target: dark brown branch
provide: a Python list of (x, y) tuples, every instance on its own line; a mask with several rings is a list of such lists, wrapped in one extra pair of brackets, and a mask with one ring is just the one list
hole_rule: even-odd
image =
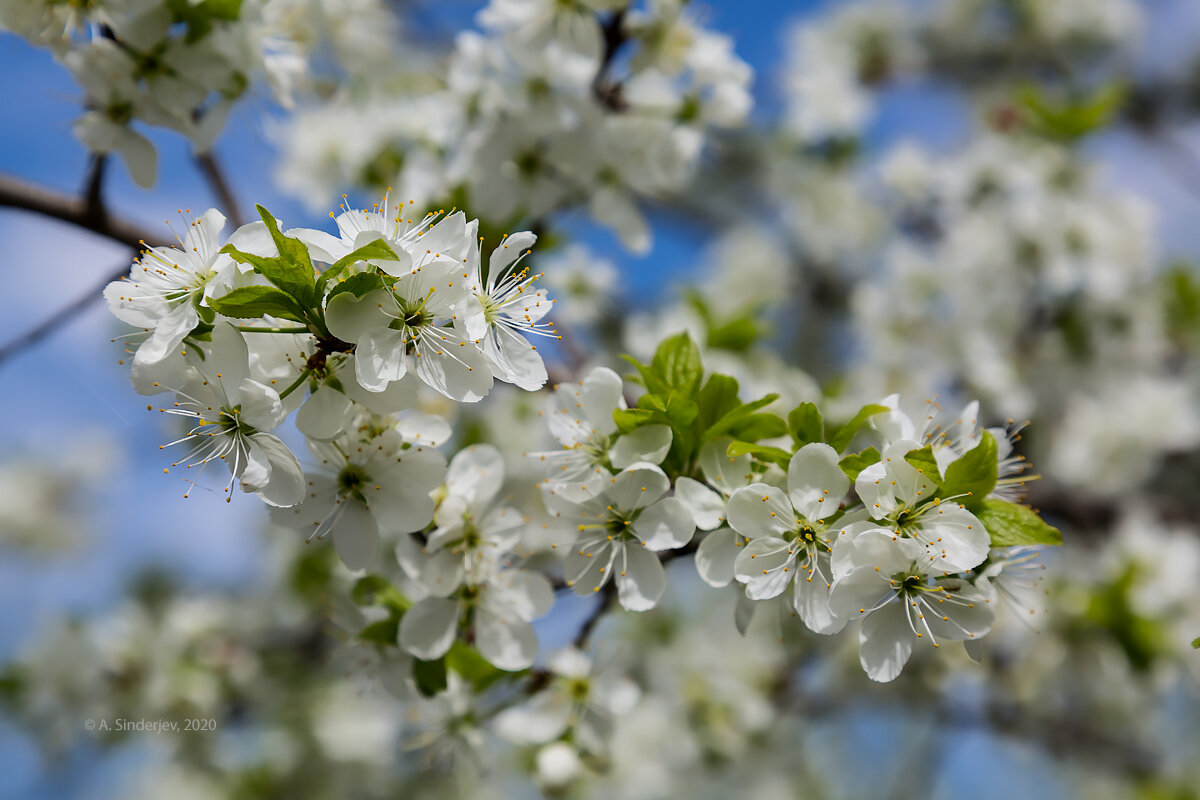
[(129, 262), (124, 262), (86, 292), (64, 307), (16, 338), (0, 346), (0, 366), (19, 352), (37, 344), (55, 332), (95, 301), (101, 298), (104, 287), (112, 281), (120, 278), (129, 272)]
[(163, 240), (134, 222), (114, 217), (106, 213), (97, 214), (95, 208), (90, 207), (86, 197), (78, 198), (54, 191), (16, 177), (0, 174), (0, 206), (31, 212), (68, 223), (126, 245), (133, 249), (141, 249), (145, 243), (153, 244)]
[(593, 630), (600, 620), (613, 605), (617, 597), (617, 590), (614, 582), (610, 581), (605, 584), (600, 593), (602, 597), (583, 624), (573, 641), (574, 646), (581, 649), (585, 648)]
[(212, 152), (208, 152), (195, 154), (195, 160), (218, 204), (234, 228), (239, 227), (245, 222), (235, 195), (222, 167)]

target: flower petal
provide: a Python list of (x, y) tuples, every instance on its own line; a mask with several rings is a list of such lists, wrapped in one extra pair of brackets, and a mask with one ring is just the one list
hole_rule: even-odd
[(614, 578), (618, 588), (618, 600), (624, 609), (637, 612), (649, 610), (656, 606), (666, 587), (665, 571), (657, 556), (647, 548), (630, 542), (625, 548), (625, 563), (614, 565), (614, 569), (620, 568)]
[(672, 442), (672, 433), (669, 426), (657, 424), (640, 427), (628, 434), (619, 436), (609, 451), (610, 462), (616, 469), (623, 469), (637, 462), (660, 464), (670, 449)]
[(401, 620), (398, 637), (399, 646), (421, 660), (434, 660), (446, 654), (456, 638), (459, 610), (457, 601), (440, 598), (426, 598), (407, 611)]
[(728, 585), (733, 580), (735, 559), (741, 550), (737, 542), (737, 534), (729, 528), (721, 528), (706, 535), (697, 549), (695, 559), (697, 571), (701, 579), (709, 585), (718, 588)]

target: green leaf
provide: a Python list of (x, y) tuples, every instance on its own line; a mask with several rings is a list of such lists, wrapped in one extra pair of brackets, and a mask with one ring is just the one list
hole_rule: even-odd
[(664, 395), (648, 393), (639, 398), (638, 407), (658, 412), (661, 416), (662, 420), (681, 433), (693, 423), (699, 412), (699, 406), (689, 396), (674, 390)]
[(659, 346), (652, 361), (651, 367), (667, 386), (688, 395), (694, 394), (698, 388), (703, 374), (699, 350), (686, 332), (665, 339)]
[(425, 661), (414, 659), (412, 672), (414, 681), (419, 692), (426, 697), (431, 697), (447, 688), (446, 658), (444, 657), (431, 661)]
[(930, 444), (919, 449), (911, 451), (905, 455), (905, 460), (916, 469), (925, 477), (933, 482), (939, 487), (943, 486), (943, 480)]
[(833, 448), (840, 453), (849, 446), (854, 437), (865, 423), (873, 416), (891, 410), (884, 406), (877, 404), (868, 404), (861, 409), (851, 420), (840, 427), (829, 441)]
[(748, 454), (761, 461), (776, 464), (786, 470), (792, 454), (780, 448), (767, 446), (763, 446), (747, 442), (733, 441), (727, 449), (727, 454), (730, 458)]
[(239, 17), (243, 0), (205, 0), (202, 4), (203, 8), (214, 18), (230, 21), (236, 21)]
[(318, 295), (323, 294), (329, 282), (338, 277), (347, 268), (358, 262), (383, 260), (388, 261), (395, 261), (400, 260), (393, 249), (381, 238), (372, 241), (358, 248), (335, 262), (320, 274), (316, 284), (316, 291)]
[(859, 453), (847, 455), (839, 462), (842, 469), (851, 481), (855, 481), (862, 470), (880, 461), (880, 454), (873, 446)]
[(1192, 641), (1192, 647), (1195, 649), (1200, 649), (1200, 637), (1199, 637)]
[(985, 499), (975, 514), (990, 533), (992, 547), (1007, 547), (1021, 545), (1061, 545), (1063, 540), (1061, 532), (1045, 522), (1031, 509), (1025, 506), (995, 499)]
[(1073, 142), (1105, 126), (1116, 114), (1124, 103), (1127, 92), (1123, 85), (1115, 83), (1102, 87), (1084, 99), (1060, 101), (1050, 97), (1038, 86), (1028, 84), (1017, 91), (1017, 101), (1027, 113), (1033, 130), (1049, 138), (1067, 142)]
[(383, 288), (384, 284), (380, 274), (365, 272), (352, 275), (339, 283), (328, 293), (327, 300), (343, 292), (351, 292), (361, 298), (373, 290)]
[(627, 376), (635, 382), (641, 383), (650, 393), (665, 393), (670, 389), (656, 370), (649, 365), (643, 364), (631, 356), (626, 354), (621, 357), (638, 370), (639, 376)]
[(820, 442), (824, 441), (824, 425), (822, 415), (816, 405), (810, 402), (804, 402), (788, 413), (788, 429), (797, 446), (802, 446), (809, 443)]
[(403, 615), (411, 606), (412, 602), (397, 589), (384, 577), (373, 574), (369, 574), (357, 580), (352, 588), (351, 595), (354, 602), (359, 605), (379, 605), (394, 611), (398, 617)]
[(314, 269), (306, 245), (298, 239), (284, 235), (279, 229), (277, 220), (262, 205), (255, 205), (279, 252), (279, 257), (275, 259), (260, 259), (260, 264), (251, 264), (271, 282), (295, 298), (305, 307), (312, 306), (315, 300), (315, 278)]
[(304, 323), (303, 311), (294, 299), (278, 289), (265, 286), (250, 286), (238, 288), (218, 298), (210, 298), (209, 305), (213, 310), (227, 317), (238, 319), (256, 319), (267, 315)]
[(620, 433), (624, 434), (629, 433), (643, 426), (656, 423), (660, 421), (657, 413), (647, 409), (637, 408), (633, 409), (618, 409), (613, 412), (613, 417)]
[(729, 432), (737, 439), (745, 441), (755, 441), (788, 435), (788, 427), (784, 420), (776, 415), (768, 413), (755, 413), (747, 416), (732, 427)]
[(971, 495), (959, 501), (972, 510), (979, 506), (996, 485), (997, 477), (997, 444), (991, 433), (984, 429), (980, 443), (947, 467), (943, 487), (945, 496), (967, 494)]
[(699, 411), (698, 421), (704, 431), (727, 413), (738, 407), (739, 403), (738, 393), (739, 389), (738, 381), (734, 378), (727, 375), (717, 373), (709, 376), (699, 393), (697, 400)]
[(386, 619), (377, 621), (365, 627), (359, 634), (360, 639), (384, 646), (396, 646), (399, 626), (399, 618), (393, 615)]
[(728, 434), (736, 426), (756, 411), (772, 403), (780, 396), (773, 393), (753, 401), (741, 405), (731, 410), (725, 414), (704, 433), (702, 439), (706, 441)]
[[(445, 658), (446, 667), (458, 674), (470, 683), (477, 692), (485, 689), (500, 679), (513, 677), (515, 673), (499, 669), (486, 660), (474, 649), (459, 641), (455, 641)], [(521, 670), (516, 673), (526, 672)]]

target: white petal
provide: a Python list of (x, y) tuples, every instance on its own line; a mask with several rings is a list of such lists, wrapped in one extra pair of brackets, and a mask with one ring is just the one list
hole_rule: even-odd
[(670, 480), (661, 469), (654, 465), (645, 463), (636, 463), (612, 478), (606, 489), (606, 494), (613, 506), (623, 511), (630, 511), (649, 506), (661, 498), (670, 487)]
[(303, 472), (297, 458), (281, 440), (271, 434), (257, 433), (251, 436), (251, 450), (257, 448), (261, 450), (270, 464), (269, 478), (265, 485), (256, 490), (259, 498), (270, 506), (287, 507), (296, 505), (304, 500), (306, 485)]
[(729, 584), (734, 576), (734, 562), (741, 549), (737, 544), (737, 534), (729, 528), (722, 528), (706, 535), (697, 549), (695, 559), (696, 567), (701, 579), (711, 586), (719, 588)]
[(719, 494), (706, 485), (687, 477), (679, 477), (675, 483), (675, 497), (680, 500), (692, 515), (697, 528), (701, 530), (712, 530), (718, 527), (725, 521), (725, 501)]
[(508, 330), (504, 332), (497, 330), (483, 340), (484, 352), (497, 377), (527, 391), (536, 391), (546, 384), (548, 376), (541, 354), (522, 335)]
[(344, 393), (325, 385), (320, 385), (305, 401), (296, 414), (296, 426), (305, 436), (321, 441), (330, 441), (342, 433), (350, 423), (354, 412), (353, 403)]
[(156, 363), (177, 352), (183, 340), (199, 323), (199, 317), (189, 298), (185, 300), (156, 322), (153, 333), (138, 347), (137, 358), (146, 363)]
[(696, 526), (691, 513), (677, 498), (662, 498), (642, 511), (633, 522), (632, 527), (634, 532), (644, 543), (647, 549), (659, 551), (682, 547), (690, 542), (694, 535)]
[(844, 626), (847, 621), (832, 614), (830, 599), (830, 586), (827, 581), (829, 570), (827, 557), (822, 569), (809, 576), (802, 570), (794, 582), (793, 604), (802, 621), (812, 631), (822, 634), (838, 633)]
[(386, 290), (379, 289), (368, 293), (361, 298), (348, 291), (338, 293), (328, 301), (326, 309), (326, 324), (332, 334), (342, 341), (356, 343), (369, 331), (380, 328), (386, 328), (393, 319), (382, 309), (394, 307), (395, 303)]
[(239, 415), (242, 420), (260, 431), (268, 431), (274, 429), (283, 420), (285, 413), (281, 399), (275, 390), (259, 382), (246, 378), (238, 385), (237, 398), (240, 409)]
[(502, 270), (533, 246), (537, 239), (536, 235), (528, 231), (522, 231), (511, 234), (504, 239), (503, 243), (494, 249), (489, 258), (489, 284), (493, 284), (500, 276)]
[(539, 744), (555, 740), (566, 730), (573, 705), (567, 695), (561, 692), (544, 691), (537, 694), (524, 704), (508, 708), (496, 716), (494, 725), (497, 733), (505, 739), (516, 744)]
[(753, 459), (749, 454), (733, 457), (727, 455), (728, 445), (734, 441), (731, 437), (721, 437), (705, 445), (700, 452), (700, 465), (707, 480), (728, 494), (753, 482), (755, 477), (752, 468)]
[(757, 608), (757, 602), (748, 597), (743, 593), (739, 593), (737, 599), (737, 603), (735, 607), (734, 616), (735, 627), (741, 635), (745, 636), (752, 621)]
[(499, 491), (504, 480), (504, 460), (498, 449), (489, 444), (479, 444), (466, 447), (459, 451), (450, 462), (446, 475), (446, 486), (451, 495), (462, 498), (477, 514), (482, 512)]
[(823, 519), (834, 514), (849, 488), (849, 479), (840, 466), (837, 452), (829, 445), (822, 443), (809, 443), (795, 453), (789, 463), (788, 472), (788, 493), (795, 510), (805, 519), (811, 522)]
[(618, 588), (618, 600), (624, 609), (637, 612), (649, 610), (656, 606), (666, 587), (665, 571), (657, 556), (647, 548), (631, 542), (625, 549), (626, 560), (624, 565), (614, 565), (615, 570), (623, 566), (614, 578)]
[(434, 518), (435, 502), (429, 494), (442, 483), (445, 475), (445, 458), (439, 451), (426, 447), (416, 447), (403, 451), (386, 465), (372, 463), (370, 476), (374, 483), (369, 483), (362, 490), (382, 530), (406, 533), (422, 529)]
[(536, 635), (532, 627), (527, 622), (517, 619), (506, 619), (481, 608), (476, 611), (475, 626), (475, 644), (481, 656), (498, 669), (512, 671), (522, 670), (532, 665), (537, 654), (538, 644)]
[(550, 611), (554, 603), (554, 594), (552, 586), (543, 575), (525, 570), (510, 570), (501, 573), (489, 585), (485, 604), (493, 604), (493, 610), (506, 616), (511, 616), (528, 622), (543, 616)]
[(334, 546), (345, 565), (352, 570), (372, 569), (379, 564), (380, 539), (377, 525), (372, 514), (360, 501), (353, 499), (342, 500), (344, 508), (339, 509), (335, 520), (330, 529), (330, 533)]
[(644, 462), (654, 464), (660, 464), (667, 454), (672, 444), (672, 432), (668, 425), (648, 425), (637, 429), (631, 433), (620, 436), (609, 451), (609, 457), (613, 466), (618, 469), (623, 469), (636, 462)]
[(461, 402), (476, 403), (489, 393), (493, 384), (493, 376), (481, 352), (470, 342), (464, 347), (450, 342), (426, 344), (422, 342), (415, 359), (417, 375), (429, 386), (449, 398)]
[(385, 390), (389, 383), (401, 380), (407, 372), (407, 357), (405, 353), (405, 340), (402, 332), (386, 328), (375, 328), (363, 334), (358, 343), (355, 353), (355, 374), (358, 382), (365, 390), (378, 392)]
[(912, 530), (912, 536), (925, 547), (925, 562), (934, 571), (957, 572), (971, 569), (983, 562), (990, 550), (990, 537), (983, 524), (960, 504), (951, 501), (941, 503), (925, 511), (919, 518), (918, 527)]
[(426, 598), (415, 605), (404, 614), (399, 628), (398, 643), (406, 651), (422, 660), (433, 660), (439, 658), (448, 652), (456, 637), (459, 609), (456, 601), (440, 598)]
[(580, 402), (587, 419), (598, 433), (606, 436), (616, 432), (616, 425), (613, 419), (613, 412), (624, 405), (623, 396), (623, 385), (620, 377), (613, 371), (607, 368), (600, 367), (592, 370), (585, 379), (583, 383)]
[(734, 574), (739, 582), (746, 584), (746, 596), (756, 600), (765, 600), (781, 595), (796, 574), (794, 549), (785, 540), (775, 537), (764, 537), (750, 540), (741, 550), (735, 559)]
[(765, 536), (779, 536), (796, 528), (794, 512), (786, 494), (781, 489), (761, 483), (756, 483), (736, 491), (731, 495), (726, 512), (730, 526), (739, 533), (748, 538), (755, 538)]
[(898, 677), (911, 654), (914, 637), (906, 619), (903, 604), (897, 600), (872, 613), (864, 619), (859, 633), (860, 653), (860, 662), (868, 677), (877, 682), (889, 682)]

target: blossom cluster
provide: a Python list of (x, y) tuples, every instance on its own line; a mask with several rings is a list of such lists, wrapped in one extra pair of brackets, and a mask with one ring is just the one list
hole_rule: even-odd
[[(702, 28), (697, 14), (682, 0), (662, 0), (640, 10), (621, 0), (593, 0), (565, 3), (554, 0), (494, 0), (478, 13), (481, 31), (459, 33), (445, 67), (431, 74), (418, 67), (374, 91), (346, 93), (329, 102), (295, 114), (286, 133), (280, 182), (311, 203), (350, 181), (370, 186), (393, 185), (419, 203), (457, 202), (478, 210), (486, 223), (501, 225), (515, 216), (534, 221), (559, 208), (584, 205), (595, 221), (612, 229), (632, 251), (648, 250), (652, 236), (638, 201), (680, 191), (693, 175), (709, 129), (741, 125), (751, 106), (749, 66), (734, 54), (730, 37)], [(353, 146), (346, 142), (347, 126), (355, 131)]]
[(51, 49), (83, 90), (84, 114), (75, 122), (74, 133), (93, 153), (119, 153), (134, 180), (143, 187), (153, 186), (158, 171), (155, 146), (133, 123), (164, 127), (186, 136), (198, 152), (207, 151), (223, 128), (231, 108), (261, 77), (280, 103), (290, 103), (294, 87), (307, 71), (303, 33), (294, 23), (291, 0), (208, 0), (204, 2), (162, 3), (152, 0), (102, 0), (86, 3), (12, 0), (0, 4), (0, 27)]
[[(696, 570), (710, 586), (742, 585), (737, 621), (744, 630), (759, 603), (783, 609), (816, 633), (834, 634), (858, 619), (862, 668), (874, 679), (888, 682), (899, 675), (916, 641), (977, 641), (990, 631), (1001, 586), (1011, 581), (1022, 588), (1002, 590), (1027, 612), (1042, 609), (1025, 584), (1026, 547), (1059, 543), (1059, 533), (1017, 502), (1025, 466), (1013, 450), (1014, 430), (979, 426), (977, 403), (969, 406), (950, 424), (933, 412), (915, 421), (899, 408), (896, 395), (862, 409), (851, 421), (826, 436), (822, 415), (814, 404), (803, 403), (783, 418), (765, 410), (778, 395), (741, 404), (735, 379), (718, 373), (703, 377), (698, 351), (685, 334), (666, 340), (650, 365), (637, 365), (646, 390), (635, 409), (627, 409), (619, 375), (597, 367), (577, 386), (558, 388), (544, 412), (564, 451), (535, 454), (549, 470), (542, 486), (546, 504), (564, 527), (566, 584), (582, 595), (599, 592), (612, 581), (621, 607), (634, 612), (654, 608), (667, 588), (663, 562), (683, 548), (694, 549)], [(696, 547), (690, 546), (698, 530), (707, 532)]]

